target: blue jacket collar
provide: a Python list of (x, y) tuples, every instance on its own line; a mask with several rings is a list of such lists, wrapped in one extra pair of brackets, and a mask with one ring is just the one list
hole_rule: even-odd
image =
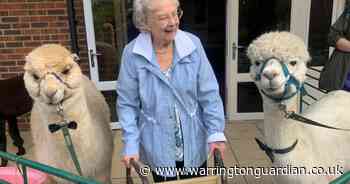
[[(142, 32), (137, 36), (133, 50), (133, 53), (140, 55), (144, 57), (150, 62), (152, 63), (153, 55), (154, 57), (154, 52), (151, 38), (151, 34), (147, 32)], [(177, 32), (174, 40), (176, 51), (175, 55), (177, 55), (178, 56), (180, 60), (185, 57), (191, 54), (196, 48), (195, 44), (193, 42), (189, 37), (184, 31), (178, 30)]]

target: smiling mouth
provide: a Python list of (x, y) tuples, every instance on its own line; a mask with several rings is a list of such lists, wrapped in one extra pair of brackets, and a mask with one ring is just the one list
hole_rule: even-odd
[(165, 28), (164, 31), (167, 32), (175, 32), (177, 29), (173, 27), (169, 28), (171, 27), (167, 28)]
[(281, 88), (285, 85), (287, 81), (282, 82), (281, 84), (276, 86), (277, 85), (272, 85), (271, 82), (271, 80), (268, 87), (269, 88), (265, 88), (269, 91), (273, 91), (277, 90)]
[(284, 84), (282, 84), (278, 86), (271, 86), (270, 84), (268, 88), (266, 88), (264, 89), (268, 92), (273, 92), (277, 90), (281, 89)]
[(166, 33), (173, 33), (175, 31), (173, 30), (165, 30)]
[(279, 88), (266, 88), (265, 90), (268, 92), (273, 92), (277, 90)]
[(268, 91), (273, 91), (279, 89), (277, 88), (267, 88)]
[(57, 101), (52, 101), (50, 100), (47, 104), (51, 106), (54, 106), (58, 104), (63, 102), (63, 100), (56, 102)]
[(270, 85), (271, 86), (267, 89), (275, 90), (280, 89), (283, 85), (284, 84), (277, 86), (272, 86)]

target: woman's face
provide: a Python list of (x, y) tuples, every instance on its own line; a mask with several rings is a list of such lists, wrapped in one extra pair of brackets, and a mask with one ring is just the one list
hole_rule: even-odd
[(150, 13), (148, 17), (148, 23), (153, 40), (155, 41), (155, 40), (162, 43), (169, 43), (173, 41), (174, 39), (179, 26), (179, 19), (181, 18), (182, 12), (179, 14), (178, 8), (173, 0), (152, 0), (150, 9), (151, 7)]

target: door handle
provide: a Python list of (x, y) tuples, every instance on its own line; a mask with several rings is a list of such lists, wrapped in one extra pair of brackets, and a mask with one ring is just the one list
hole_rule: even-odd
[(237, 45), (234, 41), (232, 44), (232, 59), (234, 60), (236, 57), (236, 53), (238, 49), (245, 49), (246, 47), (241, 45)]
[(236, 45), (234, 42), (233, 48), (236, 49), (243, 49), (247, 47), (240, 45)]
[(96, 58), (93, 56), (97, 56), (96, 57), (101, 55), (103, 55), (101, 53), (97, 53), (96, 51), (96, 53), (91, 49), (90, 48), (89, 52), (91, 60), (91, 66), (94, 67), (95, 67), (95, 63), (94, 58)]

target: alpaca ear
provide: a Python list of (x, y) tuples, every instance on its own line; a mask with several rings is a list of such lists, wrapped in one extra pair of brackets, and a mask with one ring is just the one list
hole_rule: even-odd
[(80, 58), (79, 57), (76, 53), (72, 53), (74, 54), (71, 54), (71, 57), (74, 59), (72, 60), (76, 62), (80, 61)]
[(23, 68), (24, 68), (25, 71), (29, 69), (29, 67), (31, 64), (31, 58), (29, 56), (25, 56), (25, 61), (26, 61)]
[(75, 54), (73, 54), (66, 56), (64, 59), (64, 63), (69, 63), (77, 61), (76, 60), (75, 56), (72, 56)]
[(311, 63), (312, 57), (309, 55), (306, 61), (306, 63), (307, 65)]

